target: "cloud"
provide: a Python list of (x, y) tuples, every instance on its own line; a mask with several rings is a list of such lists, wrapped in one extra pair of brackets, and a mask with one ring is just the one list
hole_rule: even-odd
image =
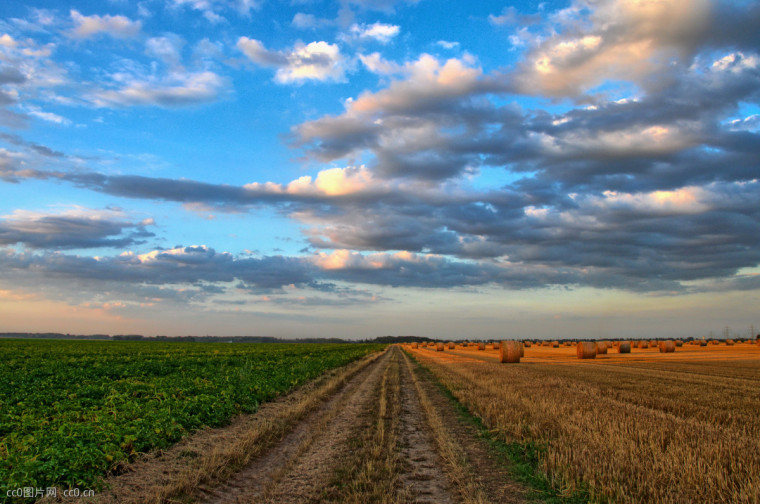
[(135, 76), (124, 76), (116, 89), (103, 89), (92, 91), (87, 97), (96, 107), (159, 106), (166, 107), (179, 107), (204, 103), (216, 100), (226, 87), (226, 80), (214, 72), (208, 70), (196, 72), (171, 72), (163, 78), (154, 78)]
[(358, 41), (371, 40), (384, 44), (388, 43), (400, 33), (400, 26), (377, 22), (370, 25), (364, 24), (353, 24), (349, 29), (349, 36)]
[[(756, 6), (748, 10), (731, 3), (706, 0), (691, 0), (686, 2), (674, 0), (608, 0), (591, 5), (579, 0), (553, 17), (549, 35), (535, 34), (526, 40), (526, 33), (522, 32), (523, 41), (532, 47), (516, 71), (508, 72), (516, 89), (521, 93), (558, 97), (580, 97), (609, 80), (628, 81), (643, 89), (659, 85), (675, 70), (689, 67), (700, 49), (708, 47), (751, 47), (759, 38), (742, 29), (729, 33), (728, 22), (734, 22), (746, 26), (750, 20), (760, 20), (760, 10)], [(515, 11), (507, 9), (505, 19), (516, 15)]]
[(399, 74), (403, 72), (404, 67), (393, 62), (385, 60), (379, 53), (375, 52), (368, 55), (360, 54), (359, 58), (363, 65), (371, 72), (381, 75), (388, 75)]
[(71, 19), (75, 26), (68, 34), (71, 38), (86, 39), (100, 34), (104, 34), (118, 38), (131, 38), (136, 36), (140, 31), (142, 25), (141, 21), (133, 21), (124, 16), (118, 15), (114, 16), (108, 15), (101, 16), (97, 15), (85, 16), (72, 9), (70, 12)]
[(266, 49), (260, 41), (246, 37), (239, 37), (237, 47), (253, 62), (261, 66), (277, 68), (275, 80), (282, 84), (301, 83), (308, 80), (325, 81), (342, 81), (345, 77), (345, 59), (340, 53), (338, 46), (323, 41), (310, 43), (305, 45), (299, 42), (291, 49), (280, 51), (273, 51)]
[(136, 223), (127, 221), (121, 213), (112, 211), (99, 211), (81, 208), (74, 209), (54, 214), (16, 210), (10, 215), (3, 216), (0, 220), (0, 245), (22, 244), (33, 249), (52, 249), (57, 250), (107, 247), (120, 248), (144, 243), (146, 238), (155, 237), (153, 233), (146, 230), (146, 226), (153, 224), (152, 219)]
[(308, 176), (301, 177), (284, 186), (270, 182), (264, 183), (253, 183), (245, 185), (244, 188), (254, 193), (261, 193), (298, 195), (333, 196), (342, 196), (371, 191), (383, 190), (380, 183), (374, 180), (371, 172), (362, 166), (361, 167), (333, 168), (320, 171), (315, 178)]
[(440, 40), (436, 42), (436, 46), (437, 45), (445, 49), (450, 50), (456, 49), (460, 46), (460, 42), (452, 41)]
[(11, 84), (23, 84), (27, 79), (25, 75), (20, 71), (16, 68), (6, 67), (2, 67), (0, 70), (0, 85)]
[(160, 60), (171, 67), (175, 67), (180, 65), (182, 59), (181, 52), (185, 42), (181, 37), (175, 34), (168, 34), (161, 37), (152, 37), (147, 40), (145, 46), (146, 46), (145, 53), (149, 56)]
[(48, 122), (61, 125), (70, 125), (71, 121), (64, 117), (54, 113), (41, 110), (35, 107), (27, 107), (29, 115), (33, 116)]
[(336, 23), (335, 21), (324, 18), (319, 18), (311, 14), (299, 12), (294, 15), (291, 24), (294, 28), (301, 29), (313, 29), (330, 26)]
[(189, 7), (192, 10), (200, 12), (207, 21), (213, 24), (223, 23), (227, 21), (219, 12), (224, 12), (229, 10), (233, 10), (239, 15), (245, 17), (249, 17), (252, 11), (260, 8), (262, 2), (258, 0), (169, 0), (169, 6), (175, 8)]

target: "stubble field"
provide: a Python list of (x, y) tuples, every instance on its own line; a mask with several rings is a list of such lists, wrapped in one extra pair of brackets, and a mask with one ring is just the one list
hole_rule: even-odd
[(575, 347), (528, 347), (520, 364), (499, 364), (497, 350), (480, 350), (471, 346), (438, 352), (431, 348), (406, 349), (501, 440), (528, 447), (537, 459), (538, 469), (565, 495), (584, 493), (598, 502), (760, 502), (760, 346), (748, 343), (735, 345), (683, 346), (674, 353), (660, 353), (657, 348), (635, 349), (629, 354), (608, 353), (593, 360), (578, 360)]

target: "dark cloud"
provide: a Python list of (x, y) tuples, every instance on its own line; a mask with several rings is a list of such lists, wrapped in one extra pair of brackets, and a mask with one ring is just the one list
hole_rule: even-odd
[(47, 215), (31, 215), (0, 220), (0, 245), (22, 244), (32, 249), (76, 249), (105, 247), (122, 248), (145, 243), (145, 239), (154, 237), (155, 234), (147, 230), (144, 224), (127, 222), (123, 220), (85, 216)]
[(20, 72), (17, 68), (5, 66), (0, 67), (0, 85), (11, 84), (21, 84), (26, 83), (27, 79), (22, 72)]

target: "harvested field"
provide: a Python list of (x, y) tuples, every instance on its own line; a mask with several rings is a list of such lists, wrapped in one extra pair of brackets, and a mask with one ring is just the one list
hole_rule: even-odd
[(647, 344), (645, 349), (633, 348), (630, 354), (611, 353), (592, 360), (577, 360), (574, 348), (530, 347), (519, 364), (507, 365), (498, 363), (498, 352), (447, 351), (443, 355), (421, 350), (409, 352), (425, 366), (475, 415), (502, 440), (538, 447), (538, 466), (556, 488), (567, 494), (586, 490), (591, 501), (630, 502), (760, 502), (760, 350), (754, 344), (687, 346), (665, 354)]

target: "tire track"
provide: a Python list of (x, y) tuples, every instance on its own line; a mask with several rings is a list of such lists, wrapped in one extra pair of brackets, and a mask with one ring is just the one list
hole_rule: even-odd
[(203, 491), (204, 495), (201, 501), (207, 504), (235, 504), (273, 502), (281, 503), (307, 502), (316, 496), (329, 479), (334, 465), (347, 451), (347, 441), (362, 410), (368, 408), (372, 390), (378, 387), (389, 361), (390, 351), (386, 353), (346, 384), (344, 388), (298, 425), (279, 442), (219, 487)]

